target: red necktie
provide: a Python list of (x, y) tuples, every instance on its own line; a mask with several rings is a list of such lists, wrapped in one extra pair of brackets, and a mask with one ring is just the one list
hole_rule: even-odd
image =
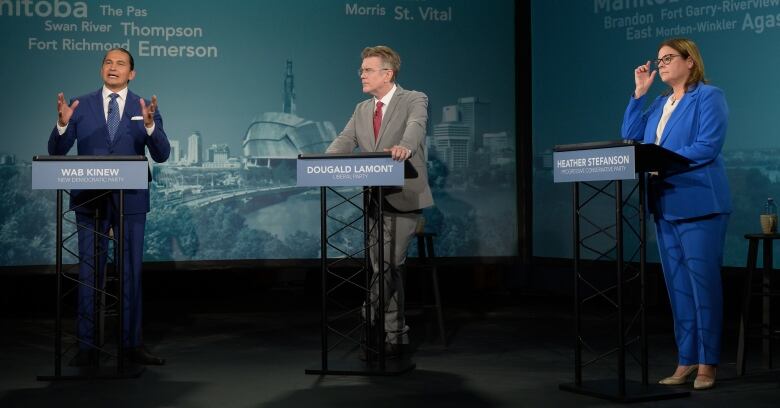
[(375, 143), (377, 141), (381, 125), (382, 119), (382, 110), (383, 102), (379, 101), (376, 103), (376, 107), (373, 119), (373, 127), (375, 139)]

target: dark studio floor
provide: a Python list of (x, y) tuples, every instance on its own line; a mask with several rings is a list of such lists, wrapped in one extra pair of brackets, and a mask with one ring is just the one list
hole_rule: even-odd
[[(573, 348), (571, 298), (486, 289), (470, 296), (444, 291), (448, 347), (439, 344), (431, 315), (409, 310), (416, 370), (396, 377), (332, 376), (305, 375), (304, 369), (317, 367), (320, 358), (319, 309), (301, 285), (272, 285), (256, 292), (256, 298), (239, 300), (226, 297), (218, 299), (170, 299), (157, 293), (146, 303), (145, 339), (151, 350), (169, 361), (164, 367), (149, 367), (138, 379), (38, 382), (35, 376), (53, 374), (53, 320), (50, 314), (38, 312), (4, 314), (0, 319), (3, 334), (0, 338), (0, 408), (29, 407), (353, 407), (581, 407), (612, 406), (612, 402), (558, 390), (559, 384), (573, 381)], [(689, 398), (631, 404), (637, 406), (776, 407), (780, 398), (780, 372), (762, 369), (760, 347), (756, 340), (749, 356), (747, 377), (735, 377), (736, 314), (727, 312), (722, 361), (715, 390), (692, 392)], [(648, 322), (650, 382), (672, 373), (676, 361), (669, 311), (661, 304), (650, 309)], [(592, 332), (594, 344), (607, 344), (611, 331), (596, 317), (586, 317), (585, 326)], [(605, 362), (586, 368), (585, 379), (617, 378), (613, 362)], [(357, 360), (357, 351), (335, 353), (346, 360)], [(629, 377), (639, 379), (635, 364), (629, 365)]]

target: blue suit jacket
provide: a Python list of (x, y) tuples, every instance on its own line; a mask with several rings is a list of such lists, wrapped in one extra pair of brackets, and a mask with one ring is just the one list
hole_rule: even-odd
[[(151, 136), (147, 135), (143, 120), (131, 120), (131, 118), (141, 116), (140, 97), (128, 91), (123, 113), (113, 142), (109, 143), (105, 114), (103, 113), (102, 88), (94, 92), (78, 97), (79, 104), (70, 120), (65, 133), (60, 136), (56, 127), (52, 131), (48, 143), (48, 152), (52, 155), (66, 155), (75, 142), (78, 155), (145, 155), (145, 149), (148, 147), (151, 158), (156, 162), (165, 162), (170, 155), (170, 145), (163, 128), (162, 118), (158, 110), (154, 115), (155, 129)], [(148, 190), (126, 190), (124, 208), (126, 214), (137, 214), (149, 212), (150, 207)], [(72, 190), (71, 195), (71, 207), (82, 213), (92, 212), (96, 206), (90, 204), (80, 206), (101, 192), (90, 190)], [(118, 204), (118, 193), (113, 195), (113, 200)]]
[[(687, 91), (669, 118), (660, 140), (660, 146), (677, 153), (693, 161), (691, 167), (683, 171), (672, 173), (664, 173), (652, 178), (648, 188), (649, 208), (654, 216), (669, 220), (687, 219), (732, 211), (731, 197), (724, 164), (721, 153), (727, 131), (728, 109), (723, 92), (719, 88), (701, 83)], [(622, 138), (654, 144), (656, 137), (656, 131), (667, 96), (658, 96), (646, 111), (642, 111), (646, 96), (637, 99), (631, 98), (625, 112), (622, 127)]]

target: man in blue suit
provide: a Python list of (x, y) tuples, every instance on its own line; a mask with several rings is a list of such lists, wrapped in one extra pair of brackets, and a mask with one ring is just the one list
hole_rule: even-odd
[[(116, 48), (108, 51), (103, 58), (101, 72), (103, 87), (96, 91), (76, 98), (68, 106), (62, 93), (57, 96), (58, 121), (49, 138), (48, 149), (50, 155), (66, 155), (75, 142), (78, 155), (144, 155), (147, 149), (154, 162), (165, 162), (170, 155), (170, 145), (163, 128), (162, 118), (157, 108), (156, 95), (148, 102), (128, 90), (129, 81), (135, 78), (134, 59), (126, 49)], [(79, 278), (83, 284), (79, 286), (78, 317), (77, 329), (79, 342), (79, 352), (70, 364), (78, 366), (92, 364), (97, 357), (94, 334), (94, 305), (93, 274), (105, 267), (105, 252), (100, 255), (98, 268), (92, 265), (94, 257), (94, 236), (88, 229), (94, 225), (96, 211), (98, 216), (97, 229), (107, 237), (112, 227), (114, 232), (118, 232), (119, 193), (115, 192), (98, 197), (105, 192), (90, 190), (75, 191), (71, 191), (71, 208), (75, 211), (78, 225), (78, 239), (80, 263)], [(123, 344), (127, 352), (126, 358), (135, 363), (150, 365), (164, 365), (164, 359), (152, 355), (144, 346), (141, 333), (142, 311), (141, 275), (146, 214), (150, 209), (149, 190), (126, 190), (124, 197), (124, 291), (122, 305), (124, 313)], [(100, 251), (107, 250), (107, 239), (99, 239)]]

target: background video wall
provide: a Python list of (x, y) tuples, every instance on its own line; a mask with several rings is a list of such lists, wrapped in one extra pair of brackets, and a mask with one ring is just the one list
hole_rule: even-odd
[(56, 120), (56, 94), (61, 91), (69, 99), (101, 88), (99, 71), (104, 50), (119, 45), (134, 53), (137, 75), (129, 89), (147, 98), (156, 95), (172, 147), (171, 157), (165, 164), (153, 164), (152, 211), (148, 216), (145, 261), (313, 258), (319, 257), (319, 200), (317, 190), (295, 188), (294, 160), (298, 153), (321, 152), (345, 125), (357, 103), (365, 99), (357, 73), (363, 47), (382, 44), (395, 48), (403, 59), (398, 82), (402, 87), (427, 92), (430, 102), (427, 138), (430, 177), (437, 206), (425, 211), (427, 229), (438, 233), (437, 252), (444, 256), (510, 256), (517, 255), (514, 2), (510, 0), (479, 2), (466, 0), (324, 1), (147, 1), (1, 0), (0, 5), (0, 87), (3, 91), (0, 114), (4, 128), (0, 140), (0, 266), (53, 264), (54, 260), (54, 192), (30, 190), (30, 162), (33, 155), (46, 155), (46, 142)]
[[(728, 134), (723, 153), (727, 168), (734, 206), (727, 236), (725, 264), (744, 267), (747, 247), (743, 234), (760, 231), (759, 216), (767, 197), (780, 197), (780, 117), (779, 113), (780, 83), (775, 79), (780, 60), (780, 1), (705, 0), (625, 1), (599, 0), (577, 1), (555, 0), (533, 0), (532, 5), (533, 104), (534, 188), (534, 247), (536, 256), (571, 257), (570, 237), (571, 189), (569, 185), (553, 185), (552, 180), (552, 146), (561, 144), (620, 139), (620, 129), (623, 113), (634, 88), (633, 68), (656, 57), (659, 42), (669, 37), (690, 37), (700, 46), (707, 75), (712, 84), (724, 90), (730, 110)], [(649, 95), (659, 95), (666, 88), (657, 78)], [(648, 250), (649, 259), (658, 260), (654, 240)], [(550, 214), (559, 214), (564, 224), (550, 222)], [(604, 207), (604, 214), (610, 214), (612, 207)]]

